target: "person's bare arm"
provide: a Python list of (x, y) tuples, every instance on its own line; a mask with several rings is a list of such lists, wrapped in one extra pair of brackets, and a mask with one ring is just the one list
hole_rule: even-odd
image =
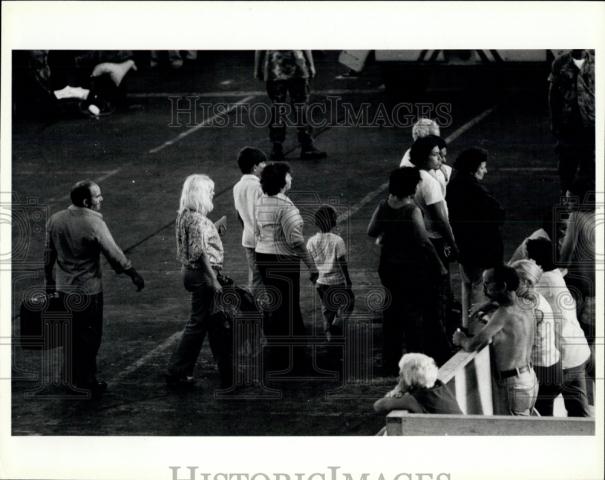
[(314, 261), (305, 244), (303, 240), (303, 242), (297, 242), (290, 244), (291, 248), (295, 251), (296, 255), (300, 258), (307, 267), (309, 271), (309, 278), (311, 282), (315, 283), (319, 275), (319, 273)]
[(220, 219), (215, 222), (214, 221), (215, 228), (216, 227), (218, 232), (221, 237), (226, 233), (227, 229), (227, 217), (223, 215)]
[(486, 314), (488, 314), (492, 311), (498, 308), (499, 304), (492, 300), (491, 300), (478, 304), (472, 305), (469, 311), (469, 317), (479, 316), (481, 317)]
[(433, 244), (429, 239), (421, 212), (419, 208), (415, 208), (412, 214), (412, 224), (414, 228), (414, 234), (418, 243), (427, 253), (430, 262), (434, 267), (435, 271), (443, 275), (447, 275), (447, 269), (443, 264)]
[(448, 244), (454, 251), (454, 255), (458, 257), (458, 251), (454, 236), (447, 215), (444, 200), (427, 206), (432, 218), (437, 219), (436, 227), (443, 236)]
[(369, 237), (375, 238), (379, 236), (382, 232), (382, 227), (379, 221), (379, 213), (381, 209), (381, 204), (375, 210), (371, 218), (367, 228), (367, 233)]
[(387, 413), (393, 410), (407, 410), (413, 412), (417, 412), (418, 408), (418, 403), (410, 394), (404, 394), (400, 397), (385, 397), (378, 400), (374, 404), (374, 410), (378, 413)]
[(501, 331), (504, 326), (506, 318), (505, 314), (497, 310), (491, 317), (488, 323), (473, 337), (468, 337), (458, 329), (453, 336), (453, 344), (462, 347), (462, 349), (468, 352), (478, 351), (487, 346), (495, 335)]

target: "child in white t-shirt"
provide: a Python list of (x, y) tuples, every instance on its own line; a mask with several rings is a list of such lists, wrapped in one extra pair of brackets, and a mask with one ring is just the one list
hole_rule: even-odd
[(327, 341), (331, 341), (333, 335), (341, 334), (341, 326), (338, 321), (343, 322), (348, 319), (354, 308), (354, 295), (351, 288), (352, 284), (349, 274), (346, 259), (346, 247), (342, 237), (330, 231), (336, 226), (337, 214), (335, 209), (328, 205), (323, 205), (315, 212), (315, 223), (320, 231), (310, 238), (307, 243), (307, 247), (319, 271), (319, 276), (316, 282), (316, 287), (322, 303), (322, 313), (324, 321), (324, 329)]

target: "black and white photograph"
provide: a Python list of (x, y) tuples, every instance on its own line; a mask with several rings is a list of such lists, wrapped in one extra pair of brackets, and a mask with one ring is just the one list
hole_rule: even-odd
[[(2, 478), (139, 478), (244, 480), (351, 480), (505, 478), (597, 479), (603, 476), (603, 131), (604, 5), (594, 2), (544, 2), (543, 7), (466, 2), (135, 2), (3, 2), (2, 7), (2, 172), (0, 190), (2, 303), (0, 471)], [(542, 39), (535, 38), (532, 23), (543, 19)]]

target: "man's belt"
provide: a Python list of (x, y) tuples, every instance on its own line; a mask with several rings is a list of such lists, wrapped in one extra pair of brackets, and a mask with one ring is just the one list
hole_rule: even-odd
[(498, 376), (500, 379), (504, 379), (522, 374), (522, 373), (529, 372), (532, 368), (528, 365), (524, 366), (509, 370), (501, 371), (498, 372)]

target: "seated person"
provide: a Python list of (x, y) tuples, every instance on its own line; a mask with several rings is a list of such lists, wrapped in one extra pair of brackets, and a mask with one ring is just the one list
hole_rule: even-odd
[(399, 363), (399, 383), (395, 388), (386, 394), (384, 398), (380, 399), (374, 403), (374, 410), (379, 413), (387, 413), (393, 410), (406, 410), (412, 413), (463, 414), (455, 398), (446, 385), (437, 380), (438, 369), (434, 360), (429, 356), (419, 353), (408, 353), (403, 355)]

